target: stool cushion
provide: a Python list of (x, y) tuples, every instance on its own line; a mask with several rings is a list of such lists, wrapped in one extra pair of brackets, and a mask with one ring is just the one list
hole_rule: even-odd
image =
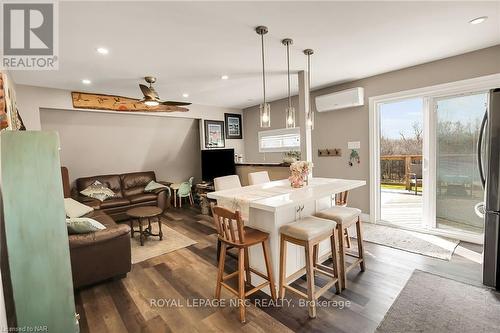
[(332, 220), (340, 224), (343, 224), (354, 221), (361, 213), (361, 210), (356, 208), (348, 207), (337, 206), (333, 206), (333, 207), (323, 210), (319, 212), (315, 213), (315, 216), (320, 218)]
[(307, 241), (322, 236), (320, 235), (325, 235), (325, 238), (332, 234), (336, 226), (336, 222), (312, 216), (309, 216), (295, 222), (282, 226), (280, 230), (281, 233), (296, 239)]

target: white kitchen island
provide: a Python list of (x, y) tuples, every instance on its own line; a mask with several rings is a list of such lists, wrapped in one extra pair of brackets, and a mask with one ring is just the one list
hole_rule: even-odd
[[(281, 226), (292, 222), (321, 210), (331, 207), (332, 203), (332, 195), (366, 185), (366, 180), (352, 180), (314, 177), (309, 179), (309, 185), (296, 189), (291, 187), (289, 180), (280, 180), (267, 183), (208, 193), (207, 196), (212, 199), (216, 199), (219, 205), (229, 209), (241, 211), (246, 226), (270, 233), (270, 246), (272, 263), (276, 287), (278, 287), (279, 267), (279, 230)], [(303, 247), (292, 244), (288, 244), (286, 269), (289, 275), (305, 267), (305, 256)], [(266, 272), (263, 254), (261, 246), (254, 246), (249, 249), (250, 266), (262, 272)], [(325, 240), (320, 246), (319, 252), (320, 256), (327, 254), (330, 250), (329, 240)], [(252, 273), (252, 284), (256, 285), (264, 281), (260, 277)], [(264, 289), (265, 293), (269, 293), (269, 289)]]

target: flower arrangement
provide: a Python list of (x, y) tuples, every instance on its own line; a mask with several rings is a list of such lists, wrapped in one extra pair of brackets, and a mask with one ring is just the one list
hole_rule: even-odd
[(304, 182), (307, 178), (313, 166), (313, 162), (303, 161), (299, 161), (292, 163), (290, 167), (291, 175), (289, 178), (292, 187), (297, 188), (303, 187), (304, 183)]

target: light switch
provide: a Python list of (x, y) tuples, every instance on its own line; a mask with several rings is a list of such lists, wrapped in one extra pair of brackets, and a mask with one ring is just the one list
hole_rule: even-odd
[(360, 149), (360, 141), (351, 141), (353, 142), (348, 142), (348, 149)]

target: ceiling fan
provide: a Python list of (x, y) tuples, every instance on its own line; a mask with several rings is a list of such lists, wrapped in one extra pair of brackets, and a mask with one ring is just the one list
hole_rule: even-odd
[(147, 83), (149, 83), (149, 87), (143, 84), (138, 84), (144, 96), (139, 102), (141, 102), (148, 106), (168, 105), (169, 106), (184, 106), (192, 104), (188, 102), (166, 101), (162, 101), (159, 97), (158, 93), (155, 90), (152, 85), (156, 82), (156, 77), (146, 76), (144, 78)]

